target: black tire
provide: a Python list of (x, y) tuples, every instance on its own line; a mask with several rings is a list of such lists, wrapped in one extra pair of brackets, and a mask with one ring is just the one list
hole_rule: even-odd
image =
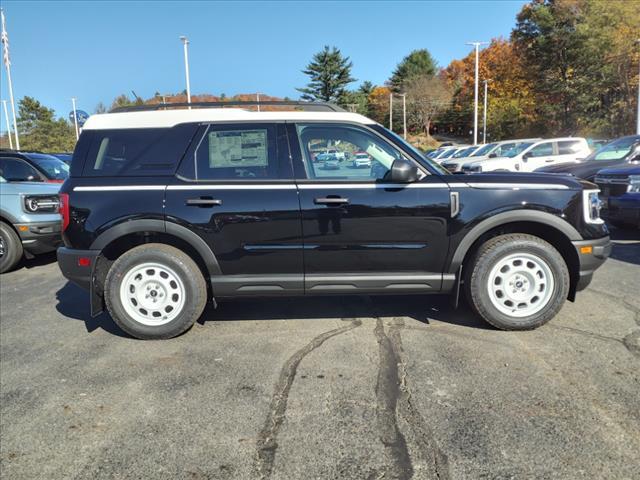
[[(536, 236), (525, 234), (507, 234), (489, 239), (481, 246), (463, 269), (465, 273), (465, 291), (468, 302), (474, 311), (491, 325), (503, 330), (529, 330), (537, 328), (552, 319), (559, 311), (567, 298), (570, 282), (568, 268), (562, 256), (552, 245)], [(533, 256), (544, 261), (553, 277), (554, 285), (549, 297), (544, 307), (528, 316), (518, 317), (505, 314), (496, 307), (491, 299), (488, 286), (491, 282), (489, 277), (493, 268), (497, 263), (511, 255), (518, 253)]]
[[(104, 296), (107, 308), (115, 323), (126, 332), (134, 337), (141, 339), (167, 339), (177, 336), (189, 329), (197, 320), (203, 312), (207, 299), (207, 291), (204, 277), (195, 262), (183, 252), (171, 246), (163, 244), (146, 244), (134, 248), (125, 253), (114, 262), (106, 276)], [(184, 297), (181, 309), (174, 312), (175, 318), (161, 325), (150, 325), (142, 323), (127, 312), (127, 308), (137, 308), (123, 305), (120, 293), (122, 283), (130, 271), (146, 263), (156, 264), (169, 269), (176, 275), (184, 288)], [(159, 270), (158, 275), (163, 275)]]
[(12, 270), (20, 261), (23, 255), (23, 247), (20, 238), (10, 225), (0, 221), (0, 251), (2, 251), (0, 258), (0, 274)]

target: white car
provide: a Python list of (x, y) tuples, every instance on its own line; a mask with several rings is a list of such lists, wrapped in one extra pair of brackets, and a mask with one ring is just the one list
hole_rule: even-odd
[(487, 144), (482, 146), (470, 155), (468, 157), (456, 158), (450, 158), (443, 162), (441, 165), (451, 172), (458, 172), (462, 170), (462, 166), (467, 163), (498, 157), (505, 156), (510, 151), (525, 142), (531, 142), (541, 140), (540, 138), (536, 138), (532, 139), (525, 139), (509, 140)]
[(463, 165), (462, 171), (470, 173), (496, 171), (531, 172), (543, 166), (564, 163), (578, 162), (585, 158), (591, 153), (586, 139), (579, 137), (566, 137), (528, 142), (524, 142), (507, 152), (503, 156), (470, 162)]
[(372, 164), (371, 163), (371, 159), (367, 153), (356, 153), (352, 161), (352, 167), (355, 168), (370, 168)]
[(449, 146), (441, 147), (434, 151), (429, 153), (429, 158), (439, 163), (445, 158), (448, 158), (460, 149), (463, 148), (468, 147), (468, 145), (455, 145), (453, 146)]

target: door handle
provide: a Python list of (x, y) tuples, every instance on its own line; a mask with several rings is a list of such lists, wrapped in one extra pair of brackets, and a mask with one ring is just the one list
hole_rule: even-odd
[(547, 159), (546, 158), (545, 163), (550, 163), (554, 161), (554, 159)]
[(209, 207), (222, 205), (222, 200), (209, 198), (196, 198), (194, 199), (189, 199), (186, 201), (186, 205), (191, 206)]
[(349, 204), (349, 198), (331, 197), (321, 197), (314, 199), (314, 203), (318, 205), (328, 205), (328, 206)]

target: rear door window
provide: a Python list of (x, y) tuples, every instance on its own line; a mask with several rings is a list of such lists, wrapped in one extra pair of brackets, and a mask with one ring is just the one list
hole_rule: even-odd
[(194, 124), (186, 124), (168, 128), (126, 129), (99, 130), (82, 133), (89, 133), (92, 137), (83, 171), (83, 176), (153, 176), (172, 175), (175, 171), (179, 162), (190, 143), (198, 126)]
[(198, 181), (235, 180), (242, 181), (250, 181), (290, 179), (292, 174), (286, 146), (286, 133), (283, 126), (274, 123), (248, 124), (213, 124), (208, 126), (193, 152), (193, 157), (186, 158), (180, 169), (180, 176), (187, 179)]

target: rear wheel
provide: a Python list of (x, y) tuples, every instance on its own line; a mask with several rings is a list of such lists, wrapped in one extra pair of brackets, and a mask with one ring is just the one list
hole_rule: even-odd
[(559, 311), (567, 297), (569, 286), (569, 273), (565, 261), (557, 250), (549, 243), (535, 236), (524, 234), (507, 234), (490, 239), (479, 248), (467, 271), (465, 286), (467, 297), (473, 309), (488, 322), (498, 328), (506, 330), (526, 330), (536, 328), (552, 319)]
[(14, 268), (20, 261), (23, 255), (23, 247), (19, 237), (12, 227), (3, 222), (0, 222), (0, 273), (4, 273)]
[(202, 274), (192, 259), (182, 251), (164, 244), (146, 244), (131, 249), (116, 260), (108, 272), (105, 282), (105, 299), (107, 308), (113, 319), (124, 331), (137, 338), (144, 339), (166, 339), (179, 335), (191, 327), (199, 317), (204, 309), (207, 297), (205, 281)]

